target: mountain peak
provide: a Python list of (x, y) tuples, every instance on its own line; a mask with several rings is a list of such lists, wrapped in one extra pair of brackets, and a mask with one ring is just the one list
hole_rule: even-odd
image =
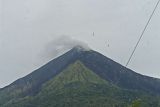
[(137, 99), (141, 99), (142, 103), (145, 105), (140, 107), (159, 107), (160, 101), (159, 103), (160, 95), (160, 80), (142, 75), (136, 73), (99, 53), (86, 47), (85, 45), (76, 45), (73, 49), (51, 61), (45, 65), (26, 76), (14, 82), (8, 86), (0, 90), (0, 107), (12, 107), (10, 106), (19, 107), (37, 107), (56, 106), (60, 107), (64, 106), (69, 107), (74, 106), (78, 107), (82, 106), (84, 107), (93, 106), (97, 107), (103, 104), (108, 107), (114, 106), (125, 107), (133, 100)]

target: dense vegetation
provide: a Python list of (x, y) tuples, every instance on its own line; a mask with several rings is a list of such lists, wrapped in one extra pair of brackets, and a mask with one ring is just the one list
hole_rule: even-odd
[[(144, 107), (156, 107), (160, 106), (158, 101), (159, 100), (150, 96), (143, 93), (126, 90), (124, 90), (113, 85), (109, 83), (105, 80), (100, 78), (100, 77), (90, 70), (83, 65), (80, 61), (77, 61), (73, 64), (72, 64), (66, 69), (54, 78), (44, 84), (40, 92), (35, 96), (29, 96), (21, 97), (17, 98), (5, 103), (2, 107), (54, 107), (126, 107), (132, 104), (133, 107), (140, 106), (140, 105)], [(141, 99), (141, 103), (137, 101), (135, 100), (140, 99)], [(19, 92), (15, 93), (16, 94)]]

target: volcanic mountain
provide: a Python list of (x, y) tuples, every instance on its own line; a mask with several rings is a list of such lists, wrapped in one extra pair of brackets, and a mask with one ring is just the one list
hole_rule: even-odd
[(160, 79), (150, 77), (139, 74), (121, 65), (114, 61), (95, 51), (90, 49), (86, 49), (80, 46), (77, 46), (72, 49), (66, 53), (59, 57), (51, 61), (45, 65), (28, 75), (24, 77), (19, 79), (8, 86), (0, 89), (0, 107), (130, 107), (134, 106), (145, 107), (160, 107)]

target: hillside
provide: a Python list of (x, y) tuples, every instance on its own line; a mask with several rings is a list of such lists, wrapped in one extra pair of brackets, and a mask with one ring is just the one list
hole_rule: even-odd
[(160, 80), (155, 78), (144, 76), (134, 72), (128, 69), (108, 58), (99, 53), (92, 50), (87, 50), (81, 47), (76, 47), (71, 50), (63, 55), (53, 60), (25, 77), (20, 79), (16, 81), (10, 85), (0, 90), (0, 107), (61, 107), (120, 107), (128, 107), (134, 102), (139, 101), (141, 106), (142, 107), (160, 107), (160, 100), (159, 96), (160, 92)]

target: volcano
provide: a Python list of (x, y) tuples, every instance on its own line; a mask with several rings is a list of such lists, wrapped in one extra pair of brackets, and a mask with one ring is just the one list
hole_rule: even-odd
[(66, 53), (54, 59), (40, 68), (34, 71), (30, 74), (24, 77), (19, 79), (11, 84), (1, 89), (0, 90), (0, 107), (131, 107), (137, 105), (140, 107), (160, 107), (160, 79), (155, 78), (142, 75), (135, 72), (123, 66), (109, 58), (93, 50), (79, 46), (77, 46), (70, 50)]

